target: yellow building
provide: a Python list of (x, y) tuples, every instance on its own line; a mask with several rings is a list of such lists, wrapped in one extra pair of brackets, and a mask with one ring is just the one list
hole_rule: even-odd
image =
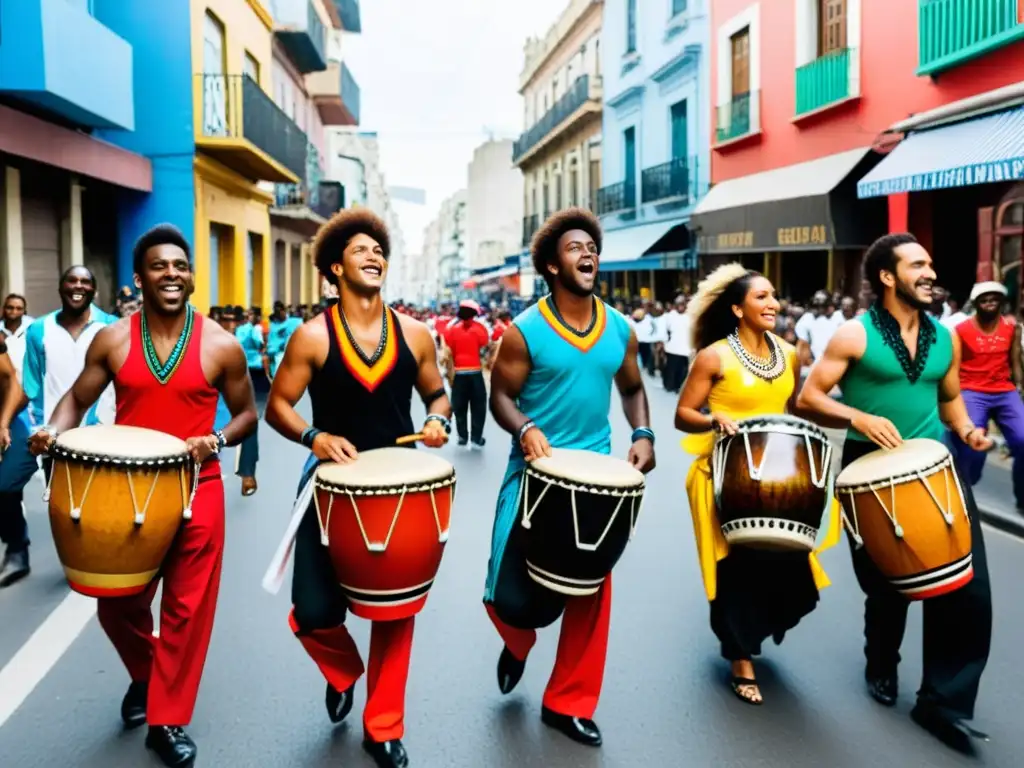
[(272, 298), (271, 228), (269, 210), (274, 201), (272, 183), (297, 183), (305, 175), (307, 140), (305, 133), (274, 103), (270, 93), (274, 21), (261, 0), (191, 0), (194, 128), (196, 147), (194, 162), (195, 210), (194, 254), (196, 279), (195, 306), (205, 313), (211, 305), (258, 305), (268, 314)]

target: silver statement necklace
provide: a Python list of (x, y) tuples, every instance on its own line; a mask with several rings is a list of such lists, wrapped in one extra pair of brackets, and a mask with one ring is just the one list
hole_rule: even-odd
[(776, 339), (771, 334), (766, 334), (766, 338), (770, 352), (767, 358), (758, 357), (748, 352), (739, 339), (738, 331), (734, 331), (726, 338), (730, 347), (745, 368), (752, 373), (762, 379), (770, 382), (782, 376), (787, 367), (785, 357)]

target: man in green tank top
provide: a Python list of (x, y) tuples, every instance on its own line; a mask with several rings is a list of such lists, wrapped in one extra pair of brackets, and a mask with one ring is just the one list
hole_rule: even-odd
[[(911, 234), (889, 234), (876, 241), (864, 255), (864, 275), (877, 299), (868, 312), (842, 325), (831, 340), (822, 359), (817, 362), (799, 396), (799, 406), (850, 424), (842, 458), (843, 466), (877, 449), (895, 449), (907, 438), (927, 438), (947, 442), (958, 439), (975, 450), (987, 450), (993, 446), (983, 427), (972, 424), (959, 390), (960, 339), (926, 314), (936, 277), (930, 256)], [(969, 751), (971, 738), (988, 738), (964, 723), (972, 718), (981, 675), (988, 657), (991, 637), (991, 597), (982, 528), (969, 485), (961, 484), (971, 519), (973, 579), (954, 591), (924, 600), (924, 671), (916, 705), (910, 714), (917, 723), (954, 748)], [(849, 537), (857, 581), (866, 595), (865, 632), (866, 678), (870, 695), (882, 705), (894, 706), (898, 691), (897, 670), (909, 603), (879, 571), (866, 552)], [(842, 388), (843, 403), (827, 396), (836, 384)]]

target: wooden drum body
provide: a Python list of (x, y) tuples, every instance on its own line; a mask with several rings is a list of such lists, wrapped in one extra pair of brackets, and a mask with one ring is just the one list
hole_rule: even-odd
[(973, 578), (971, 522), (952, 456), (941, 442), (925, 439), (909, 439), (896, 449), (874, 451), (849, 464), (838, 477), (836, 485), (844, 513), (844, 524), (857, 546), (863, 546), (874, 563), (895, 589), (911, 600), (920, 600), (948, 593), (965, 585)]
[(624, 551), (635, 530), (645, 487), (644, 475), (625, 461), (589, 451), (554, 448), (551, 456), (535, 460), (525, 470), (520, 489), (519, 520), (524, 532), (527, 572), (535, 582), (557, 593), (575, 596), (596, 593)]
[(161, 432), (128, 426), (113, 425), (75, 428), (59, 436), (52, 450), (53, 466), (47, 491), (50, 522), (56, 548), (70, 586), (79, 593), (95, 597), (123, 597), (143, 592), (158, 572), (183, 519), (191, 516), (190, 502), (194, 473), (185, 442)]
[(770, 415), (739, 421), (737, 435), (719, 437), (712, 456), (713, 478), (717, 513), (724, 537), (729, 544), (784, 551), (813, 551), (823, 517), (832, 501), (831, 444), (825, 432), (808, 421), (787, 415)]
[(336, 575), (355, 615), (372, 620), (394, 620), (413, 616), (423, 608), (441, 562), (448, 536), (456, 482), (454, 467), (443, 458), (421, 450), (391, 447), (363, 452), (351, 464), (324, 464), (317, 469), (314, 500), (323, 545), (329, 548)]

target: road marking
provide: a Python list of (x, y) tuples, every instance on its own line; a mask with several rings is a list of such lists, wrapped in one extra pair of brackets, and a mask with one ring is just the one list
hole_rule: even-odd
[(65, 653), (96, 613), (96, 600), (71, 591), (36, 630), (27, 641), (0, 671), (0, 690), (4, 693), (0, 699), (0, 729), (6, 723)]

